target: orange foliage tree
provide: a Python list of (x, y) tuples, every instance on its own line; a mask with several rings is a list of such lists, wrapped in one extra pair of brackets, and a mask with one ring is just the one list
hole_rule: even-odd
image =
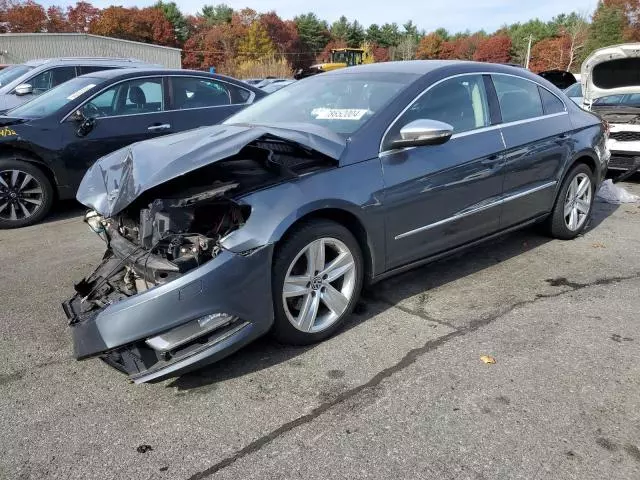
[(43, 7), (31, 0), (20, 3), (9, 3), (3, 16), (6, 29), (10, 32), (19, 33), (41, 32), (46, 29), (47, 21), (47, 15)]
[(416, 59), (433, 59), (438, 58), (441, 52), (441, 48), (444, 41), (441, 36), (434, 32), (424, 36), (420, 41), (416, 51)]
[(508, 63), (511, 58), (510, 53), (512, 45), (510, 37), (504, 34), (487, 37), (479, 41), (473, 55), (473, 60), (483, 62), (504, 63)]
[(533, 72), (538, 72), (555, 69), (562, 70), (566, 70), (571, 61), (571, 40), (567, 35), (563, 35), (546, 39), (536, 43), (531, 50), (531, 57), (529, 67)]

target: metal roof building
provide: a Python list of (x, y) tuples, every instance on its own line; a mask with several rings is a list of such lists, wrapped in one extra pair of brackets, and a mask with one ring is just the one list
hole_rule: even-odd
[(9, 33), (0, 35), (0, 64), (18, 64), (29, 60), (54, 57), (110, 57), (133, 58), (147, 62), (162, 65), (168, 68), (181, 68), (181, 49), (82, 33)]

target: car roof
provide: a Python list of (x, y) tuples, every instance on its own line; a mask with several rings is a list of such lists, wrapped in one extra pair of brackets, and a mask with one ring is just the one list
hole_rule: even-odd
[(158, 68), (148, 68), (143, 67), (139, 68), (124, 68), (108, 70), (103, 70), (90, 73), (80, 76), (97, 79), (105, 82), (114, 79), (124, 79), (143, 75), (148, 76), (159, 75), (157, 76), (176, 75), (195, 75), (229, 82), (235, 84), (260, 95), (265, 93), (261, 89), (232, 77), (218, 74), (213, 74), (203, 71), (182, 69)]
[(526, 74), (527, 70), (519, 66), (481, 62), (466, 61), (460, 60), (414, 60), (410, 61), (399, 61), (365, 64), (329, 71), (323, 75), (337, 75), (353, 73), (387, 73), (410, 74), (424, 75), (438, 70), (449, 69), (457, 69), (455, 70), (467, 69), (471, 72), (481, 70), (500, 73), (510, 73), (528, 76)]
[(33, 67), (37, 67), (43, 65), (55, 65), (59, 64), (66, 65), (77, 65), (75, 64), (84, 65), (128, 65), (153, 65), (147, 62), (133, 58), (101, 57), (55, 57), (51, 58), (34, 59), (24, 62), (24, 64)]
[(145, 75), (195, 75), (226, 80), (228, 80), (239, 83), (245, 83), (234, 78), (216, 74), (212, 74), (208, 72), (195, 70), (163, 68), (143, 68), (127, 68), (104, 70), (94, 72), (82, 75), (88, 77), (109, 79), (117, 77), (121, 77), (125, 78), (130, 76)]
[(330, 75), (369, 74), (375, 74), (380, 73), (384, 74), (413, 75), (420, 77), (430, 74), (445, 77), (443, 76), (471, 73), (500, 73), (525, 78), (545, 86), (547, 88), (558, 89), (545, 79), (525, 68), (507, 64), (454, 60), (415, 60), (411, 61), (401, 61), (366, 64), (334, 70), (320, 74), (324, 76)]

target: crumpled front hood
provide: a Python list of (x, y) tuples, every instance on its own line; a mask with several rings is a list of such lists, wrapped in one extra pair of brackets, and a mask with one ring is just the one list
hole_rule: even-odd
[(581, 69), (581, 81), (584, 94), (584, 103), (589, 106), (592, 101), (598, 98), (610, 95), (640, 93), (640, 43), (630, 43), (607, 47), (594, 51), (583, 63)]
[(259, 138), (268, 136), (295, 143), (338, 161), (346, 147), (346, 139), (322, 127), (308, 124), (280, 124), (276, 127), (261, 125), (223, 125), (200, 128), (137, 143), (119, 150), (99, 159), (86, 173), (76, 195), (77, 200), (108, 218), (118, 214), (144, 192), (167, 181), (237, 154), (241, 149)]

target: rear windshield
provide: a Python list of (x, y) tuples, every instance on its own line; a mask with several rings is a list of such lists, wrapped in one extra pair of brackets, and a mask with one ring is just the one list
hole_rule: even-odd
[(592, 77), (594, 85), (599, 88), (605, 89), (635, 86), (640, 86), (640, 58), (625, 58), (608, 61), (594, 66)]
[(9, 111), (6, 116), (21, 118), (39, 118), (47, 116), (54, 113), (73, 101), (80, 96), (93, 89), (103, 80), (85, 76), (75, 78), (64, 83), (48, 91), (28, 102)]
[(0, 87), (4, 86), (31, 70), (34, 68), (29, 66), (23, 65), (12, 65), (0, 71)]

